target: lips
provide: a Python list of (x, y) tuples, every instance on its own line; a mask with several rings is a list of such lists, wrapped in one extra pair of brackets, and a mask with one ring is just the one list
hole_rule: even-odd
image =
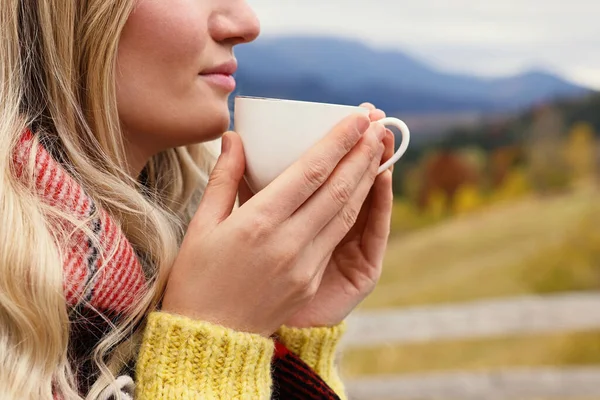
[(199, 74), (204, 75), (211, 75), (215, 74), (226, 75), (233, 75), (237, 70), (237, 62), (234, 58), (224, 63), (208, 69), (204, 70)]
[(213, 85), (223, 89), (228, 92), (233, 92), (236, 87), (236, 82), (234, 77), (230, 75), (216, 74), (210, 74), (208, 75), (202, 75), (202, 78), (209, 83)]
[(227, 62), (211, 68), (205, 70), (200, 73), (200, 75), (204, 80), (213, 85), (221, 88), (229, 92), (235, 91), (236, 83), (235, 79), (233, 76), (237, 69), (237, 61), (234, 59)]

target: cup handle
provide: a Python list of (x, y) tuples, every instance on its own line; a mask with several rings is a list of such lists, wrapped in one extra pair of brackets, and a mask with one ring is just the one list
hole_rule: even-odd
[(377, 121), (385, 126), (393, 126), (399, 129), (400, 133), (401, 131), (402, 140), (399, 148), (392, 157), (385, 162), (379, 167), (378, 174), (383, 172), (388, 169), (402, 157), (408, 148), (410, 140), (410, 131), (408, 127), (402, 120), (392, 117), (388, 117)]

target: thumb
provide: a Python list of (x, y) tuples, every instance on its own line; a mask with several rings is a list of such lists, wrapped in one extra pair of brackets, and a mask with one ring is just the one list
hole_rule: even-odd
[(206, 188), (195, 217), (200, 215), (205, 225), (208, 221), (215, 226), (227, 218), (231, 213), (237, 197), (238, 188), (243, 176), (245, 168), (245, 160), (242, 142), (239, 136), (234, 132), (226, 132), (222, 138), (222, 142), (221, 153), (211, 174)]

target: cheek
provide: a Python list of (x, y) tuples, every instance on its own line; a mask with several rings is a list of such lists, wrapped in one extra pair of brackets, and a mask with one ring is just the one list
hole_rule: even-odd
[(129, 61), (144, 64), (151, 63), (156, 66), (180, 68), (185, 65), (189, 68), (193, 67), (193, 62), (199, 63), (198, 57), (202, 52), (208, 38), (206, 26), (203, 22), (200, 10), (188, 1), (184, 0), (176, 0), (168, 2), (156, 1), (141, 1), (129, 18), (120, 40), (120, 56)]
[[(210, 126), (218, 121), (204, 121), (199, 110), (214, 108), (214, 104), (206, 104), (207, 99), (198, 83), (197, 75), (210, 59), (207, 50), (212, 44), (208, 30), (208, 15), (198, 2), (188, 0), (148, 1), (142, 0), (128, 20), (120, 38), (117, 62), (117, 99), (120, 116), (130, 143), (152, 143), (160, 147), (154, 151), (210, 139), (197, 130), (199, 126)], [(227, 115), (218, 119), (227, 119)]]

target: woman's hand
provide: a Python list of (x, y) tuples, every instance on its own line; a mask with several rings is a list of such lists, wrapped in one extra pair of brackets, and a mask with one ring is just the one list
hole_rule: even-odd
[[(342, 322), (374, 289), (381, 275), (383, 259), (388, 239), (393, 201), (392, 184), (392, 170), (387, 170), (377, 177), (366, 199), (355, 197), (356, 204), (348, 210), (361, 210), (353, 225), (341, 242), (337, 245), (328, 261), (321, 284), (312, 301), (305, 306), (284, 324), (289, 326), (298, 327), (334, 326)], [(394, 153), (394, 135), (388, 130), (385, 139), (385, 153), (382, 159), (387, 161)], [(373, 105), (366, 103), (360, 106), (371, 108), (370, 119), (375, 121), (386, 117), (383, 111), (375, 109)], [(348, 224), (355, 220), (354, 215), (347, 216)], [(368, 185), (369, 181), (364, 181), (363, 185)], [(366, 192), (369, 188), (360, 190)]]
[[(223, 139), (223, 150), (198, 209), (189, 226), (178, 256), (170, 273), (162, 305), (163, 311), (179, 314), (217, 324), (240, 331), (270, 335), (312, 301), (318, 290), (322, 291), (321, 282), (333, 251), (343, 238), (346, 245), (353, 242), (356, 233), (349, 233), (371, 188), (384, 151), (383, 139), (387, 131), (379, 124), (371, 123), (366, 116), (353, 115), (340, 123), (323, 139), (269, 185), (238, 208), (233, 209), (245, 164), (241, 140), (234, 132), (227, 133)], [(338, 252), (338, 260), (330, 264), (329, 270), (346, 271), (355, 267), (344, 262), (344, 252)], [(375, 199), (380, 204), (379, 198), (385, 190), (385, 176)], [(327, 302), (326, 307), (347, 307), (341, 304)], [(330, 288), (332, 277), (328, 277), (326, 288)], [(367, 226), (372, 230), (374, 222), (369, 222)]]

